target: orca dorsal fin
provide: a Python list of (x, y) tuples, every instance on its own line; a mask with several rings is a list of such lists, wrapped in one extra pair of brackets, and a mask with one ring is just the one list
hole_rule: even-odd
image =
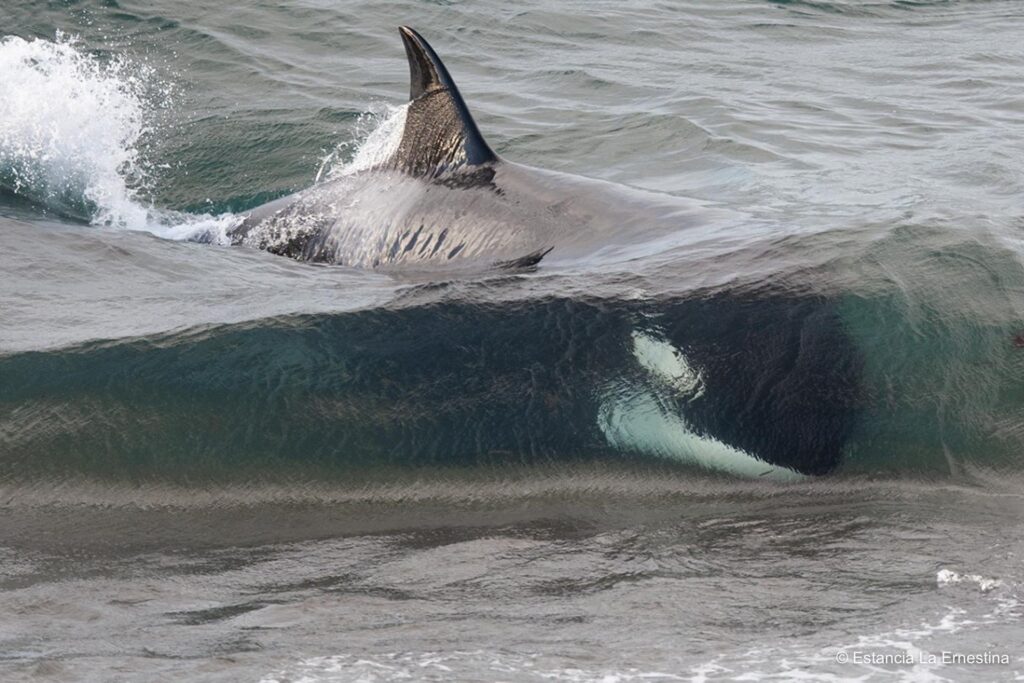
[(434, 177), (463, 166), (477, 166), (496, 161), (497, 157), (483, 138), (455, 84), (441, 60), (422, 36), (408, 26), (400, 26), (400, 32), (405, 46), (410, 68), (410, 97), (402, 139), (397, 150), (387, 165), (415, 176)]

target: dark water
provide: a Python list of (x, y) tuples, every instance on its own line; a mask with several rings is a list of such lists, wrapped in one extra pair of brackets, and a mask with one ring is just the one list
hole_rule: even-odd
[[(1011, 680), (1023, 674), (1021, 584), (1024, 417), (1024, 83), (1023, 10), (1014, 2), (716, 2), (676, 4), (247, 3), (7, 2), (0, 14), (0, 186), (0, 670), (5, 680), (795, 680)], [(589, 259), (543, 263), (535, 270), (440, 277), (307, 265), (254, 250), (189, 241), (223, 232), (248, 207), (371, 165), (394, 140), (409, 82), (397, 24), (416, 26), (443, 56), (493, 149), (510, 160), (633, 186), (702, 206), (710, 217), (701, 228)], [(943, 660), (943, 652), (987, 658), (982, 664)]]

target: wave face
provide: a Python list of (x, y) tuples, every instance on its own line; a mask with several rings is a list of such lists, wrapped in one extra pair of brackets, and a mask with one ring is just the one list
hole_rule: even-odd
[[(952, 476), (1020, 468), (1024, 410), (1024, 255), (1017, 218), (1008, 215), (1002, 153), (978, 177), (955, 179), (926, 120), (906, 128), (898, 144), (862, 131), (873, 109), (861, 101), (828, 101), (852, 120), (842, 145), (807, 119), (777, 111), (768, 118), (793, 121), (788, 148), (767, 130), (759, 148), (754, 133), (732, 123), (734, 138), (714, 133), (713, 112), (738, 105), (733, 95), (706, 81), (709, 100), (684, 101), (704, 123), (635, 114), (609, 139), (619, 142), (592, 174), (662, 190), (671, 185), (725, 210), (699, 232), (518, 274), (380, 274), (297, 264), (248, 249), (223, 247), (239, 212), (290, 191), (371, 169), (397, 145), (405, 115), (397, 91), (338, 94), (316, 79), (308, 84), (309, 108), (295, 110), (288, 71), (246, 76), (235, 68), (241, 44), (220, 34), (124, 13), (125, 34), (110, 47), (84, 23), (75, 37), (0, 39), (0, 204), (3, 328), (0, 332), (0, 473), (5, 478), (222, 478), (347, 477), (356, 472), (539, 465), (596, 461), (788, 481), (812, 475)], [(910, 168), (909, 147), (928, 158), (961, 194), (992, 179), (976, 210), (960, 210), (914, 178), (888, 182), (859, 163), (842, 183), (847, 192), (825, 196), (844, 151), (857, 147)], [(545, 153), (520, 120), (490, 121), (483, 103), (512, 104), (482, 85), (455, 44), (451, 59), (481, 100), (482, 123), (507, 157), (568, 170), (586, 170), (558, 161), (575, 133), (548, 130)], [(400, 52), (377, 65), (365, 44), (351, 53), (369, 62), (366, 73), (344, 73), (355, 84), (402, 65)], [(679, 131), (691, 164), (656, 153)], [(179, 43), (196, 48), (188, 59), (173, 60)], [(974, 135), (984, 135), (987, 114), (977, 111)], [(231, 108), (251, 90), (246, 111)], [(132, 48), (153, 40), (150, 53)]]
[[(604, 300), (546, 299), (498, 307), (456, 302), (249, 323), (127, 342), (90, 344), (70, 350), (22, 354), (0, 360), (6, 382), (0, 393), (7, 476), (39, 467), (73, 467), (108, 475), (138, 467), (164, 473), (210, 468), (243, 469), (255, 463), (342, 466), (521, 464), (644, 452), (650, 430), (675, 430), (732, 447), (715, 467), (728, 470), (753, 457), (803, 473), (826, 473), (836, 468), (859, 408), (861, 360), (845, 335), (831, 302), (809, 298), (712, 296), (657, 307)], [(664, 441), (652, 454), (685, 462), (696, 459), (702, 445), (671, 436), (653, 436)], [(755, 335), (736, 334), (737, 325), (759, 330)], [(761, 461), (759, 475), (774, 469)]]

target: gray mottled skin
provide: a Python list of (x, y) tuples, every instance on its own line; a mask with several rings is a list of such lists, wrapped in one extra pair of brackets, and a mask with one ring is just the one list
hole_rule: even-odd
[(391, 158), (376, 168), (322, 183), (254, 209), (232, 234), (232, 241), (298, 259), (368, 268), (474, 261), (514, 265), (532, 265), (551, 250), (554, 258), (572, 258), (647, 240), (698, 222), (697, 207), (673, 198), (635, 190), (605, 182), (531, 168), (499, 159), (484, 141), (447, 70), (424, 39), (404, 26), (401, 31), (410, 65), (411, 89), (403, 136)]

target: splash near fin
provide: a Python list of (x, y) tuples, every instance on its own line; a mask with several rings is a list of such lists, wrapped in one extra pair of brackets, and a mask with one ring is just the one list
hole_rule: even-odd
[(404, 42), (410, 69), (410, 98), (403, 136), (398, 149), (387, 165), (418, 177), (435, 177), (464, 166), (479, 166), (496, 161), (497, 157), (484, 140), (456, 86), (440, 59), (427, 42), (413, 29), (402, 25), (400, 32)]

